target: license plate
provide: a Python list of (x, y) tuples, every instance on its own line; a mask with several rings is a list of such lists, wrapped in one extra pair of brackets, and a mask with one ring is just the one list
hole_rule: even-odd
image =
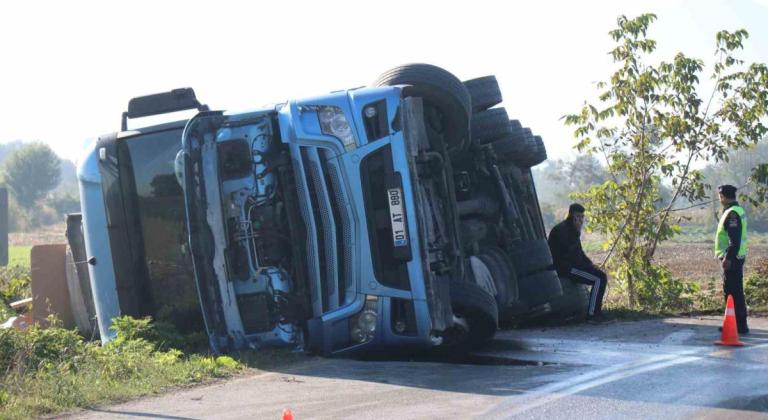
[(405, 223), (405, 219), (402, 201), (402, 192), (400, 188), (388, 189), (388, 195), (389, 211), (391, 218), (391, 223), (394, 246), (397, 247), (403, 247), (408, 245), (408, 241)]

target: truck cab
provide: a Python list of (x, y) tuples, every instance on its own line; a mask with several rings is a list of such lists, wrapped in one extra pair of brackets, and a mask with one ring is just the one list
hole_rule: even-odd
[[(429, 348), (437, 346), (475, 346), (491, 338), (499, 323), (547, 312), (548, 302), (563, 294), (543, 238), (543, 225), (527, 167), (537, 142), (516, 144), (513, 130), (470, 129), (493, 111), (487, 88), (473, 91), (445, 70), (425, 64), (403, 65), (384, 74), (370, 87), (347, 90), (244, 112), (212, 111), (197, 102), (191, 90), (137, 99), (127, 116), (192, 107), (200, 112), (187, 121), (129, 131), (103, 137), (83, 162), (80, 172), (86, 251), (94, 259), (89, 269), (102, 338), (109, 339), (109, 320), (120, 314), (144, 314), (188, 321), (201, 320), (214, 351), (287, 344), (326, 355), (352, 353), (389, 348)], [(532, 191), (533, 201), (519, 201)], [(485, 103), (472, 108), (473, 98)]]

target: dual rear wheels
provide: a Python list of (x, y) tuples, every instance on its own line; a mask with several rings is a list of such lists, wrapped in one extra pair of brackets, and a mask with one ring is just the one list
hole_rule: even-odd
[[(511, 164), (520, 168), (529, 168), (546, 160), (546, 151), (541, 138), (522, 126), (519, 121), (511, 119), (503, 107), (497, 107), (503, 100), (496, 77), (488, 76), (462, 82), (446, 70), (427, 64), (409, 64), (394, 68), (382, 74), (372, 85), (379, 86), (404, 85), (404, 95), (423, 99), (425, 120), (430, 137), (441, 140), (451, 161), (460, 161), (472, 150), (487, 149), (493, 153), (500, 165)], [(555, 273), (547, 269), (551, 264), (551, 256), (545, 241), (527, 241), (520, 244), (520, 249), (509, 249), (505, 251), (495, 247), (483, 247), (478, 254), (465, 259), (464, 276), (453, 280), (450, 285), (451, 302), (457, 320), (456, 324), (466, 329), (467, 339), (470, 343), (480, 343), (493, 337), (501, 314), (509, 313), (506, 309), (523, 300), (528, 304), (538, 304), (554, 293), (560, 293), (560, 284)]]

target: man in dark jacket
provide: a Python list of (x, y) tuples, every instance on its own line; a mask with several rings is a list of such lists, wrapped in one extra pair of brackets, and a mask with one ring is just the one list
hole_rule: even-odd
[(549, 236), (548, 241), (556, 270), (561, 277), (570, 279), (575, 282), (592, 286), (588, 310), (588, 315), (590, 319), (598, 320), (602, 319), (601, 309), (603, 299), (607, 284), (607, 276), (602, 270), (598, 269), (586, 255), (583, 250), (580, 239), (580, 235), (585, 219), (585, 208), (577, 202), (570, 206), (567, 218), (552, 229)]

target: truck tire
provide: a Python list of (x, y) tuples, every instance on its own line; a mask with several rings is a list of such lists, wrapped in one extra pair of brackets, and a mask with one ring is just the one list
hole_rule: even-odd
[(512, 134), (512, 128), (509, 123), (508, 114), (504, 108), (495, 108), (484, 111), (482, 111), (472, 115), (471, 122), (471, 133), (473, 142), (477, 144), (486, 144), (492, 141)]
[(529, 306), (534, 306), (546, 303), (556, 299), (562, 295), (562, 286), (559, 278), (557, 274), (554, 270), (545, 270), (521, 277), (518, 277), (518, 284), (520, 296), (520, 300), (525, 302)]
[(534, 214), (532, 216), (534, 219), (535, 230), (539, 239), (546, 239), (547, 237), (543, 216), (531, 168), (521, 170), (522, 178), (526, 180), (525, 183), (531, 194), (528, 205), (532, 209)]
[(492, 75), (469, 80), (463, 82), (471, 97), (472, 111), (476, 113), (490, 108), (502, 102), (502, 95), (496, 77)]
[(481, 250), (481, 252), (478, 256), (487, 266), (493, 277), (497, 292), (495, 296), (498, 309), (502, 310), (512, 302), (517, 299), (517, 277), (515, 273), (503, 251), (495, 247), (488, 247)]
[(527, 141), (519, 136), (508, 135), (489, 144), (499, 160), (504, 161), (509, 161), (510, 163), (514, 163), (518, 160), (520, 155), (525, 152)]
[(518, 167), (525, 168), (533, 167), (546, 160), (547, 157), (545, 148), (541, 136), (533, 135), (532, 131), (528, 128), (524, 128), (523, 131), (525, 146), (524, 150), (515, 163)]
[(525, 128), (517, 134), (519, 135), (511, 135), (495, 141), (490, 144), (499, 159), (503, 161), (507, 161), (521, 168), (529, 168), (537, 165), (546, 160), (547, 156), (543, 141), (540, 136), (533, 136), (529, 128)]
[(450, 283), (450, 293), (451, 303), (455, 313), (460, 316), (465, 318), (469, 325), (468, 342), (463, 344), (466, 347), (474, 347), (491, 339), (495, 334), (498, 324), (498, 308), (495, 298), (474, 282), (461, 280), (455, 280)]
[(549, 268), (554, 264), (547, 240), (538, 240), (529, 240), (512, 242), (507, 249), (507, 254), (511, 263), (515, 270), (518, 278), (529, 275), (532, 273), (544, 270)]
[(520, 136), (523, 130), (523, 127), (519, 120), (510, 120), (509, 123), (510, 129), (510, 133), (514, 136)]
[(525, 167), (529, 168), (537, 165), (545, 161), (547, 157), (546, 149), (541, 136), (536, 135), (532, 137), (532, 144), (527, 148), (528, 154)]
[(449, 72), (437, 66), (426, 64), (414, 63), (396, 67), (385, 72), (373, 82), (373, 86), (410, 85), (405, 91), (406, 95), (424, 98), (425, 105), (431, 105), (441, 113), (442, 130), (449, 153), (453, 155), (464, 150), (470, 144), (469, 122), (471, 111), (471, 98), (466, 88), (459, 79)]
[(578, 320), (582, 320), (586, 317), (588, 309), (590, 295), (588, 286), (574, 282), (569, 279), (560, 277), (560, 279), (563, 295), (551, 301), (552, 312), (547, 318), (554, 321), (567, 320), (567, 319)]

